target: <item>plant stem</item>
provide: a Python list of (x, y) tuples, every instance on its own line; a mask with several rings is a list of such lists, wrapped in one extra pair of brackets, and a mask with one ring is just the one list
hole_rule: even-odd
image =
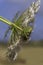
[(17, 28), (22, 31), (23, 31), (23, 29), (19, 27), (15, 24), (8, 20), (0, 16), (0, 21), (2, 21), (2, 22), (7, 24), (11, 26), (13, 26)]

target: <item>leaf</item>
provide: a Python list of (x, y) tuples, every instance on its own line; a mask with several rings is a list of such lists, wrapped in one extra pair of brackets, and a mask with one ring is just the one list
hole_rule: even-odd
[(13, 27), (10, 34), (9, 43), (12, 44), (16, 43), (17, 39), (18, 41), (19, 36), (19, 32), (17, 28)]
[(20, 11), (18, 11), (12, 20), (12, 22), (18, 21), (17, 20), (19, 16)]
[(23, 29), (23, 33), (22, 31), (21, 35), (26, 37), (27, 39), (27, 35), (29, 35), (32, 31), (32, 27), (28, 26), (29, 27), (24, 27)]
[(4, 38), (8, 37), (7, 36), (7, 35), (11, 29), (9, 26), (8, 28), (5, 32)]

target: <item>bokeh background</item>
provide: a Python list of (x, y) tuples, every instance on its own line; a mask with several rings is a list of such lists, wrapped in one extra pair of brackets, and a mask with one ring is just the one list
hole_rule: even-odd
[[(37, 1), (35, 0), (0, 0), (0, 16), (2, 16), (7, 19), (11, 21), (12, 21), (12, 19), (15, 15), (17, 12), (18, 11), (22, 12), (27, 8), (30, 6), (33, 1)], [(34, 33), (33, 31), (31, 35), (31, 40), (43, 40), (43, 0), (41, 0), (41, 2), (40, 9), (38, 13), (35, 17), (34, 30), (33, 28)], [(3, 40), (4, 34), (6, 30), (8, 27), (9, 26), (5, 24), (0, 21), (0, 40)], [(5, 40), (8, 40), (9, 38), (9, 33), (7, 37)]]
[[(35, 17), (34, 29), (32, 30), (35, 32), (32, 32), (31, 37), (31, 41), (26, 45), (24, 45), (23, 49), (22, 49), (18, 55), (18, 56), (15, 62), (9, 62), (9, 61), (6, 57), (6, 52), (8, 48), (8, 44), (7, 46), (8, 42), (3, 42), (4, 32), (5, 34), (5, 32), (8, 27), (8, 24), (7, 26), (4, 22), (3, 24), (0, 20), (0, 65), (13, 65), (11, 64), (16, 65), (43, 65), (43, 0), (41, 0), (40, 9), (36, 16)], [(7, 19), (11, 21), (12, 21), (13, 18), (18, 11), (22, 12), (27, 8), (28, 8), (33, 1), (37, 1), (35, 0), (0, 0), (0, 16), (2, 16)], [(8, 41), (9, 40), (9, 36), (10, 32), (5, 40), (4, 38), (4, 41)], [(5, 43), (5, 44), (4, 45), (4, 43)], [(7, 44), (6, 45), (6, 43), (7, 43)]]

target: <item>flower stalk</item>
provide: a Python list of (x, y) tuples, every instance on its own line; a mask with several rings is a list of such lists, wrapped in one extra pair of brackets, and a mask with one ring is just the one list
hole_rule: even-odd
[(0, 21), (2, 21), (4, 23), (10, 25), (8, 26), (13, 26), (20, 30), (21, 31), (23, 31), (23, 29), (18, 26), (10, 21), (0, 16)]

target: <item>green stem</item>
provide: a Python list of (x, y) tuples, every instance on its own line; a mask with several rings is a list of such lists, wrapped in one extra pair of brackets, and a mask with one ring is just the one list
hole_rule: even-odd
[(0, 16), (0, 21), (2, 21), (2, 22), (7, 24), (11, 26), (13, 26), (17, 28), (22, 31), (23, 31), (22, 28), (18, 27), (17, 25), (6, 19)]

